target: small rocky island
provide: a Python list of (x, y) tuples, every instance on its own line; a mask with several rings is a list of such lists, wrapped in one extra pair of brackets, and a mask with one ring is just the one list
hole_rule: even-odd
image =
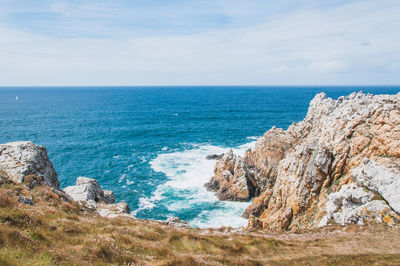
[(336, 100), (326, 97), (325, 93), (318, 94), (311, 102), (305, 119), (298, 123), (293, 123), (286, 131), (273, 127), (257, 140), (254, 150), (248, 150), (243, 158), (230, 151), (217, 161), (214, 171), (215, 174), (205, 186), (211, 191), (215, 191), (220, 200), (247, 201), (254, 199), (242, 216), (249, 218), (249, 228), (260, 228), (273, 231), (305, 229), (334, 224), (344, 225), (354, 223), (361, 224), (370, 221), (392, 225), (399, 223), (400, 205), (400, 92), (396, 95), (373, 95), (360, 92), (340, 97)]

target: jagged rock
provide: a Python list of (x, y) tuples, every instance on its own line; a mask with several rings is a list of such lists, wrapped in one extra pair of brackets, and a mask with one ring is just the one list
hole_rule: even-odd
[(129, 216), (130, 210), (128, 204), (123, 202), (113, 204), (115, 201), (115, 197), (112, 191), (103, 191), (97, 181), (97, 180), (85, 177), (78, 177), (76, 181), (76, 185), (67, 187), (64, 190), (73, 200), (78, 201), (86, 205), (87, 208), (98, 213), (100, 216), (112, 218), (119, 216)]
[(389, 206), (382, 200), (374, 200), (374, 193), (370, 192), (354, 183), (349, 185), (343, 185), (338, 192), (332, 193), (328, 196), (326, 207), (326, 215), (320, 220), (319, 226), (327, 226), (332, 218), (337, 223), (342, 225), (354, 223), (363, 224), (365, 218), (378, 220), (382, 221), (383, 215), (391, 211)]
[(29, 199), (21, 195), (18, 195), (18, 200), (23, 203), (27, 205), (33, 206), (34, 204), (32, 197)]
[(59, 189), (59, 184), (56, 173), (51, 162), (48, 157), (46, 147), (36, 145), (30, 141), (19, 141), (4, 144), (0, 144), (0, 170), (7, 174), (12, 181), (16, 183), (22, 183), (27, 175), (36, 175), (42, 177), (45, 184), (54, 187), (55, 189)]
[(43, 177), (42, 177), (35, 175), (28, 175), (24, 177), (24, 179), (23, 183), (30, 189), (32, 189), (38, 186), (40, 186), (44, 184), (44, 182)]
[[(241, 158), (231, 153), (225, 154), (216, 164), (213, 176), (208, 184), (209, 189), (216, 191), (219, 198), (225, 200), (246, 200), (255, 197), (252, 203), (245, 212), (243, 216), (257, 218), (257, 227), (261, 222), (264, 229), (274, 230), (311, 228), (316, 227), (329, 212), (327, 205), (329, 194), (338, 192), (342, 186), (352, 182), (352, 172), (355, 180), (379, 194), (398, 212), (400, 199), (399, 201), (398, 175), (400, 163), (400, 93), (393, 95), (378, 95), (364, 94), (360, 92), (341, 97), (336, 100), (329, 98), (323, 93), (317, 94), (310, 104), (308, 112), (304, 120), (298, 123), (294, 123), (285, 131), (274, 127), (257, 140), (254, 150), (246, 152), (245, 156)], [(364, 166), (362, 170), (350, 171), (360, 166), (365, 158), (372, 160), (380, 167), (387, 167), (390, 162), (391, 166), (389, 170), (382, 170), (376, 166)], [(346, 210), (341, 217), (336, 214), (338, 221), (353, 222), (352, 213)], [(367, 203), (369, 208), (375, 210), (382, 209), (384, 202), (372, 200)], [(382, 172), (383, 176), (375, 175)], [(348, 212), (350, 216), (343, 215)]]
[(207, 155), (206, 158), (208, 160), (217, 160), (221, 159), (224, 155), (225, 154), (209, 154), (211, 155)]
[(96, 202), (104, 202), (108, 204), (111, 204), (115, 202), (114, 194), (110, 191), (103, 191), (97, 181), (97, 180), (85, 177), (78, 177), (76, 181), (76, 185), (67, 187), (64, 190), (73, 200), (78, 201), (83, 201), (88, 202), (86, 201), (92, 200)]
[(115, 203), (115, 197), (113, 192), (111, 191), (105, 191), (104, 189), (103, 194), (103, 201), (108, 204), (112, 204)]
[(99, 215), (103, 217), (114, 218), (119, 216), (123, 216), (130, 217), (130, 210), (128, 204), (124, 202), (118, 202), (120, 203), (112, 204), (107, 204), (99, 203), (101, 204), (96, 204), (96, 211)]
[(179, 217), (170, 217), (170, 219), (169, 217), (165, 223), (168, 225), (172, 225), (176, 227), (189, 227), (189, 226), (188, 222), (182, 220), (181, 221)]
[(353, 179), (360, 185), (367, 187), (371, 190), (380, 194), (388, 203), (393, 210), (400, 214), (400, 169), (395, 166), (391, 166), (390, 168), (385, 167), (373, 161), (369, 160), (365, 160), (362, 165), (357, 167), (351, 171)]
[(217, 163), (214, 170), (215, 174), (211, 179), (210, 182), (205, 184), (205, 187), (209, 190), (217, 192), (217, 195), (220, 200), (247, 201), (260, 193), (256, 189), (256, 182), (254, 178), (254, 174), (248, 169), (245, 164), (239, 156), (233, 154), (232, 150), (228, 151)]
[(95, 201), (93, 200), (88, 200), (86, 203), (86, 207), (91, 210), (94, 211), (98, 210), (97, 209), (97, 205)]

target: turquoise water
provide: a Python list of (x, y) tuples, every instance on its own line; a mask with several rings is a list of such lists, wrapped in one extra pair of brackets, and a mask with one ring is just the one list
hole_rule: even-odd
[(137, 87), (25, 88), (0, 88), (0, 143), (21, 140), (31, 140), (46, 147), (57, 172), (62, 187), (74, 184), (76, 177), (81, 176), (96, 178), (104, 189), (113, 190), (118, 201), (127, 201), (135, 217), (164, 220), (174, 215), (188, 221), (193, 226), (206, 227), (246, 225), (246, 220), (239, 217), (248, 203), (218, 202), (214, 194), (204, 190), (203, 185), (211, 176), (214, 162), (203, 159), (207, 154), (223, 152), (234, 147), (239, 154), (254, 144), (255, 137), (260, 136), (274, 125), (285, 129), (294, 121), (301, 121), (306, 114), (309, 102), (316, 93), (323, 91), (335, 98), (360, 90), (376, 94), (397, 94), (400, 87), (377, 86), (373, 87)]

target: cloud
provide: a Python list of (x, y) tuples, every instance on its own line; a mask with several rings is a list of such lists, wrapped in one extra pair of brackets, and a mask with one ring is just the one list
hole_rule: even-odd
[[(226, 1), (212, 1), (219, 9), (210, 11), (199, 1), (192, 1), (198, 12), (186, 3), (181, 8), (197, 18), (188, 21), (189, 27), (179, 31), (170, 25), (184, 23), (186, 16), (184, 11), (166, 12), (181, 2), (177, 1), (154, 8), (154, 12), (146, 11), (150, 6), (140, 8), (131, 14), (142, 18), (132, 21), (142, 26), (125, 24), (129, 20), (123, 12), (119, 21), (114, 10), (120, 10), (121, 2), (97, 1), (86, 1), (77, 8), (77, 2), (53, 1), (45, 11), (59, 14), (55, 27), (48, 31), (41, 23), (36, 30), (24, 27), (11, 26), (2, 19), (0, 23), (0, 85), (161, 85), (262, 84), (266, 85), (299, 84), (391, 84), (400, 83), (400, 49), (398, 45), (400, 37), (397, 33), (400, 23), (398, 12), (400, 5), (399, 1), (356, 1), (329, 6), (322, 6), (313, 1), (296, 1), (304, 4), (294, 9), (286, 6), (274, 7), (277, 11), (262, 19), (256, 6), (241, 2), (244, 11), (237, 6), (229, 7)], [(161, 20), (150, 25), (141, 21), (146, 15), (161, 16)], [(216, 21), (210, 24), (198, 26), (208, 15)], [(159, 26), (161, 22), (168, 23), (166, 27)], [(268, 8), (264, 5), (258, 9)]]

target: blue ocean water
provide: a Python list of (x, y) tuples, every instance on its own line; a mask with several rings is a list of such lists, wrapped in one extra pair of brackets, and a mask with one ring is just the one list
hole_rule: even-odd
[(238, 226), (247, 224), (240, 216), (248, 203), (219, 202), (214, 194), (205, 190), (202, 185), (210, 179), (215, 161), (204, 160), (207, 154), (223, 152), (232, 147), (240, 153), (253, 145), (255, 137), (260, 136), (272, 126), (287, 128), (293, 121), (298, 122), (304, 118), (310, 101), (316, 93), (324, 91), (329, 96), (335, 98), (360, 90), (376, 94), (395, 94), (399, 92), (399, 87), (382, 86), (368, 87), (348, 87), (76, 87), (70, 88), (64, 87), (0, 88), (0, 143), (22, 140), (31, 140), (46, 147), (57, 172), (62, 188), (74, 184), (76, 177), (81, 176), (96, 178), (104, 189), (113, 190), (118, 201), (127, 201), (135, 217), (164, 220), (172, 216), (177, 216), (197, 227)]

